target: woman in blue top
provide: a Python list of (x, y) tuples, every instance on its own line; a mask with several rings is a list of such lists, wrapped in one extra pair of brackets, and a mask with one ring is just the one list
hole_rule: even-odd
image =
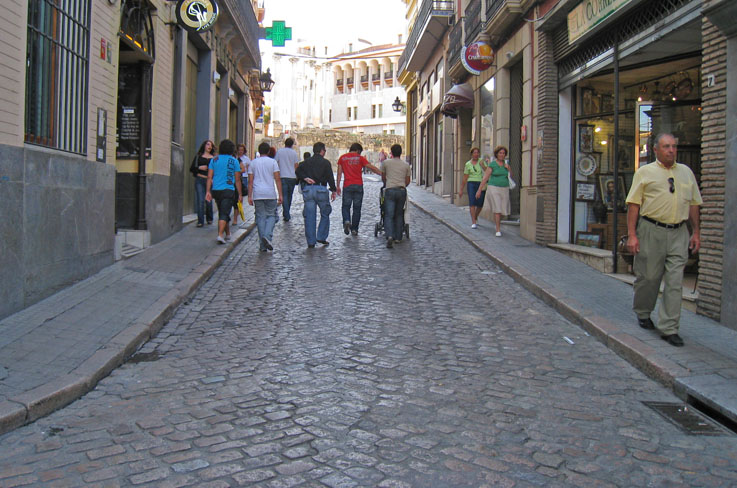
[[(507, 148), (503, 146), (497, 146), (494, 151), (495, 160), (491, 161), (488, 166), (481, 182), (481, 188), (488, 182), (488, 186), (487, 190), (490, 196), (491, 204), (496, 230), (496, 236), (501, 238), (501, 218), (502, 214), (509, 215), (511, 210), (509, 195), (509, 177), (510, 167), (505, 159), (508, 153)], [(480, 188), (475, 197), (480, 197)]]
[(208, 172), (206, 200), (210, 202), (214, 198), (218, 207), (218, 232), (217, 243), (223, 244), (230, 239), (230, 231), (229, 227), (230, 213), (234, 206), (236, 201), (242, 201), (241, 170), (240, 162), (234, 157), (236, 152), (235, 145), (232, 141), (225, 139), (219, 144), (219, 155), (210, 161)]

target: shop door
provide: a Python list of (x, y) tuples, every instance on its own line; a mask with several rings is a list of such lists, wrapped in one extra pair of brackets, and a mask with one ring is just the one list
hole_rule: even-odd
[(421, 134), (420, 139), (420, 164), (419, 162), (420, 170), (420, 185), (425, 187), (427, 170), (425, 166), (426, 164), (426, 126), (422, 125), (420, 129)]
[(512, 171), (512, 177), (518, 184), (514, 190), (510, 190), (510, 197), (511, 211), (510, 220), (518, 220), (520, 212), (520, 199), (522, 152), (522, 144), (520, 136), (523, 120), (523, 67), (521, 61), (511, 67), (510, 74), (510, 134), (509, 161)]
[(196, 103), (197, 75), (198, 69), (196, 61), (188, 56), (186, 65), (185, 86), (185, 119), (183, 144), (185, 155), (185, 167), (183, 195), (183, 213), (185, 215), (196, 212), (194, 201), (194, 177), (189, 171), (189, 167), (201, 142), (196, 140)]

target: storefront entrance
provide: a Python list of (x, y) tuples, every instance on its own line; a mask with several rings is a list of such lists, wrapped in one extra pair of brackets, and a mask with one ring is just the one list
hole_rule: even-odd
[[(613, 250), (619, 240), (627, 234), (625, 201), (636, 169), (640, 166), (654, 162), (653, 141), (659, 133), (672, 133), (678, 141), (678, 161), (691, 167), (700, 183), (701, 118), (699, 80), (700, 57), (689, 57), (668, 62), (624, 70), (619, 73), (620, 99), (618, 114), (618, 140), (615, 148), (613, 74), (594, 76), (577, 82), (575, 89), (575, 111), (572, 150), (574, 161), (572, 192), (573, 208), (571, 243)], [(614, 218), (615, 208), (618, 215), (615, 233)], [(615, 162), (619, 166), (615, 182)]]

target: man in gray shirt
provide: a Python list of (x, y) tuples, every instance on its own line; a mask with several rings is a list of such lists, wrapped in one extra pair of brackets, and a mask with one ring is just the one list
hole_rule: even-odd
[(281, 177), (281, 181), (283, 197), (282, 208), (284, 221), (287, 222), (291, 219), (290, 211), (292, 202), (293, 193), (296, 183), (295, 169), (299, 161), (298, 153), (293, 149), (294, 141), (291, 137), (285, 140), (285, 147), (277, 151), (274, 158), (278, 164)]
[(411, 171), (409, 164), (400, 159), (403, 150), (399, 144), (395, 144), (391, 148), (392, 159), (387, 159), (381, 164), (382, 178), (385, 184), (384, 201), (385, 216), (384, 220), (387, 239), (387, 248), (392, 248), (394, 241), (401, 241), (404, 228), (404, 221), (403, 214), (406, 201), (406, 186), (410, 183)]

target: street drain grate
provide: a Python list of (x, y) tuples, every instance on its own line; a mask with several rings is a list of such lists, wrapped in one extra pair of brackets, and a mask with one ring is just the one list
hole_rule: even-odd
[(642, 403), (655, 411), (668, 421), (676, 426), (686, 433), (692, 435), (715, 436), (727, 435), (732, 433), (720, 425), (707, 417), (693, 407), (683, 403), (653, 402), (643, 401)]
[(129, 363), (134, 364), (144, 362), (152, 362), (158, 360), (160, 357), (159, 351), (155, 350), (147, 353), (138, 353), (132, 356), (128, 361)]

